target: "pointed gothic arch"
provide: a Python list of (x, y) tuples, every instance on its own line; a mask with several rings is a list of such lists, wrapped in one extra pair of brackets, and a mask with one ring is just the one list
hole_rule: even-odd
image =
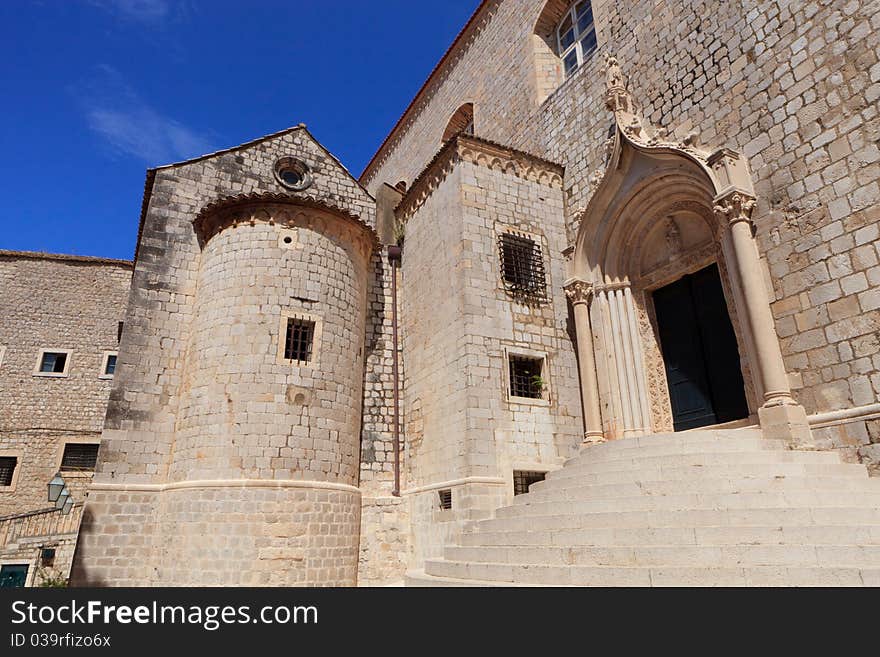
[(736, 337), (750, 410), (758, 413), (766, 433), (802, 441), (810, 435), (804, 410), (793, 401), (781, 356), (751, 222), (755, 199), (746, 160), (727, 148), (704, 154), (693, 141), (675, 142), (656, 132), (643, 120), (625, 88), (622, 74), (614, 57), (606, 57), (606, 103), (615, 120), (606, 149), (606, 167), (591, 177), (592, 195), (582, 210), (566, 290), (574, 306), (585, 418), (585, 437), (590, 441), (672, 430), (667, 383), (650, 292), (701, 268), (718, 264), (725, 300)]

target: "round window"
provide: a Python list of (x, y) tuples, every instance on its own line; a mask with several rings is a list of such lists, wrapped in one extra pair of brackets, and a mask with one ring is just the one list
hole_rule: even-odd
[(307, 165), (299, 159), (292, 157), (284, 157), (277, 161), (274, 168), (275, 177), (284, 187), (296, 191), (303, 190), (310, 186), (312, 181), (310, 171)]

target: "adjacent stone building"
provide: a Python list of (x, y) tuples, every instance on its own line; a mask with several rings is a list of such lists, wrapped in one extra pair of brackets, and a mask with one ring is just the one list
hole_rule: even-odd
[[(0, 567), (5, 570), (0, 579), (38, 585), (42, 580), (68, 576), (83, 505), (94, 470), (128, 297), (131, 274), (131, 262), (95, 258), (0, 251), (0, 301), (3, 319), (0, 326), (0, 463)], [(64, 516), (47, 500), (47, 484), (60, 470), (74, 498), (74, 508)]]
[(788, 2), (485, 0), (478, 8), (357, 180), (301, 126), (200, 158), (148, 171), (131, 290), (94, 481), (86, 504), (73, 572), (74, 582), (107, 585), (346, 585), (400, 582), (407, 570), (415, 583), (673, 584), (870, 583), (880, 581), (880, 490), (866, 472), (880, 469), (880, 146), (880, 4), (875, 0)]

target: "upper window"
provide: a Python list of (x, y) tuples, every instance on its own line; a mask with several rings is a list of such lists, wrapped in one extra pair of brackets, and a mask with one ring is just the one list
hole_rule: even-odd
[(67, 443), (64, 448), (61, 465), (60, 469), (66, 471), (94, 471), (96, 466), (99, 444), (85, 443)]
[(67, 376), (69, 370), (71, 351), (59, 349), (44, 349), (40, 351), (35, 371), (32, 373), (36, 376), (59, 377)]
[(544, 300), (545, 292), (545, 274), (541, 246), (537, 241), (527, 236), (505, 232), (499, 236), (499, 245), (502, 279), (506, 290), (515, 296), (536, 301)]
[(17, 457), (3, 456), (0, 459), (0, 487), (9, 487), (13, 485), (15, 471), (18, 463)]
[(596, 50), (597, 42), (590, 0), (583, 0), (572, 5), (561, 20), (556, 30), (558, 53), (562, 61), (566, 78), (570, 75)]
[(112, 379), (115, 373), (118, 352), (112, 351), (104, 352), (99, 378), (104, 379)]

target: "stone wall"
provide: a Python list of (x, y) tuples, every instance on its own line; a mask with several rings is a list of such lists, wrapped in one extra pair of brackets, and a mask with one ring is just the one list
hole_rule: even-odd
[[(401, 298), (406, 376), (407, 488), (403, 495), (409, 498), (415, 561), (437, 554), (443, 543), (458, 533), (465, 521), (486, 516), (511, 498), (514, 469), (548, 471), (560, 466), (580, 446), (583, 434), (576, 363), (568, 331), (568, 311), (562, 288), (565, 240), (560, 168), (479, 140), (461, 137), (450, 143), (414, 185), (398, 209), (406, 227)], [(539, 244), (546, 267), (547, 298), (540, 302), (511, 297), (502, 284), (498, 241), (501, 233), (512, 230), (529, 235)], [(546, 387), (540, 400), (510, 396), (508, 358), (512, 354), (543, 358)], [(440, 509), (438, 490), (451, 490), (452, 509)]]
[[(0, 488), (0, 517), (11, 517), (0, 524), (16, 529), (1, 533), (0, 561), (22, 559), (36, 565), (40, 546), (57, 548), (54, 567), (63, 577), (68, 574), (76, 529), (59, 514), (40, 514), (40, 523), (19, 521), (15, 516), (49, 508), (46, 485), (60, 467), (65, 443), (98, 443), (112, 381), (101, 376), (105, 351), (116, 351), (119, 323), (124, 316), (131, 275), (131, 262), (94, 258), (0, 251), (0, 353), (0, 456), (17, 456), (18, 464), (13, 488)], [(66, 377), (34, 376), (42, 348), (71, 350)], [(93, 473), (85, 472), (63, 472), (76, 503), (83, 503)]]
[[(370, 254), (375, 245), (375, 204), (337, 161), (300, 127), (227, 151), (152, 172), (125, 334), (120, 356), (126, 372), (112, 392), (104, 434), (107, 443), (85, 515), (74, 573), (76, 582), (141, 585), (276, 584), (353, 585), (356, 581), (360, 510), (358, 453)], [(283, 317), (288, 313), (316, 320), (313, 360), (307, 365), (283, 361)], [(303, 192), (285, 189), (273, 175), (274, 162), (289, 155), (304, 161), (312, 172), (313, 184)]]
[[(679, 2), (660, 0), (620, 3), (609, 0), (593, 1), (599, 51), (546, 98), (547, 54), (536, 49), (535, 27), (546, 4), (527, 0), (487, 1), (455, 54), (442, 68), (363, 179), (371, 190), (384, 182), (413, 179), (435, 153), (450, 115), (464, 102), (474, 102), (476, 135), (528, 150), (565, 165), (565, 199), (570, 240), (578, 231), (574, 211), (588, 199), (590, 173), (603, 164), (603, 145), (612, 119), (603, 102), (602, 52), (614, 52), (628, 78), (628, 87), (648, 120), (680, 139), (691, 133), (708, 149), (725, 146), (741, 151), (749, 160), (759, 204), (753, 215), (760, 252), (771, 273), (775, 296), (772, 307), (785, 360), (799, 402), (812, 414), (876, 404), (880, 390), (880, 305), (877, 222), (880, 204), (877, 100), (880, 95), (880, 4), (875, 0), (784, 2), (749, 0), (741, 3)], [(816, 432), (820, 445), (841, 449), (846, 457), (877, 463), (877, 431), (868, 423), (870, 408)]]

